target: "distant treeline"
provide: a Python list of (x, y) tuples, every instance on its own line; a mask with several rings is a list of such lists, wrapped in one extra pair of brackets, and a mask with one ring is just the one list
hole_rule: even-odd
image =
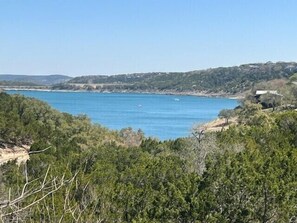
[[(20, 75), (4, 74), (0, 74), (0, 82), (2, 82), (4, 81), (8, 83), (18, 83), (24, 86), (26, 86), (24, 85), (30, 86), (30, 84), (43, 85), (52, 85), (62, 83), (70, 80), (72, 78), (71, 77), (63, 75)], [(17, 86), (19, 85), (14, 85)]]
[(16, 87), (23, 86), (40, 86), (34, 83), (29, 82), (13, 81), (0, 81), (0, 86), (4, 86), (13, 87), (18, 86)]
[(68, 83), (57, 85), (52, 88), (57, 89), (71, 89), (76, 90), (83, 89), (88, 90), (111, 91), (144, 91), (153, 92), (164, 91), (180, 93), (193, 92), (215, 93), (222, 94), (237, 94), (251, 89), (254, 85), (258, 83), (276, 79), (287, 79), (292, 75), (297, 72), (297, 63), (291, 62), (283, 62), (273, 63), (269, 62), (267, 63), (262, 63), (248, 64), (232, 67), (223, 67), (211, 69), (187, 72), (177, 72), (163, 73), (165, 72), (127, 74), (107, 76), (107, 75), (82, 76), (71, 79)]

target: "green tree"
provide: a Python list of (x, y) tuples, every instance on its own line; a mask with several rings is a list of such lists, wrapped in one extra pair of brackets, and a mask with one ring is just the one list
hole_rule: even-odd
[(224, 118), (225, 120), (225, 124), (228, 125), (229, 121), (230, 118), (234, 116), (235, 113), (233, 109), (224, 109), (220, 111), (218, 116), (221, 118)]
[(290, 76), (289, 80), (292, 82), (297, 82), (297, 73), (294, 73), (294, 74)]

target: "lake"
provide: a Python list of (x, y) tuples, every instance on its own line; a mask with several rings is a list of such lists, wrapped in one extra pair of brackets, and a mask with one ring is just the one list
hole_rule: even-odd
[(214, 98), (191, 96), (169, 95), (146, 94), (118, 93), (79, 92), (63, 92), (23, 91), (6, 91), (11, 94), (16, 93), (39, 99), (48, 103), (54, 108), (60, 111), (70, 113), (74, 115), (81, 114), (86, 114), (94, 123), (98, 123), (108, 128), (117, 130), (128, 127), (131, 127), (136, 130), (141, 129), (147, 137), (150, 136), (158, 138), (162, 140), (187, 136), (191, 134), (191, 130), (194, 124), (207, 122), (216, 118), (220, 110), (234, 108), (239, 104), (237, 100), (222, 98)]

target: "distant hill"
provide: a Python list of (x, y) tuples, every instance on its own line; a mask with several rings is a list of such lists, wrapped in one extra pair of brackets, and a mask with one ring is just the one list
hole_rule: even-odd
[(201, 92), (205, 93), (224, 94), (237, 94), (243, 92), (252, 88), (254, 84), (275, 79), (287, 79), (292, 75), (297, 72), (297, 63), (293, 62), (278, 62), (276, 63), (269, 62), (265, 63), (258, 63), (246, 64), (238, 66), (213, 68), (209, 69), (186, 72), (171, 72), (169, 73), (161, 72), (114, 75), (110, 76), (104, 75), (84, 76), (73, 78), (65, 84), (54, 86), (55, 89), (70, 89), (77, 90), (82, 89), (104, 91), (110, 91), (114, 92), (121, 91), (154, 92), (160, 92), (160, 91), (176, 93), (197, 93)]
[(18, 82), (23, 84), (26, 83), (34, 84), (39, 85), (52, 85), (66, 82), (70, 80), (72, 78), (71, 77), (63, 75), (20, 75), (4, 74), (0, 74), (0, 81), (14, 82)]
[(27, 82), (11, 81), (0, 81), (0, 86), (11, 87), (19, 87), (23, 86), (28, 87), (38, 87), (39, 85), (35, 83)]

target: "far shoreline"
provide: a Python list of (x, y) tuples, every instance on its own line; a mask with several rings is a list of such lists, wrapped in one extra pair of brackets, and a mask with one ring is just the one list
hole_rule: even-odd
[(31, 91), (50, 92), (54, 92), (75, 93), (81, 93), (85, 92), (94, 93), (105, 93), (109, 94), (110, 93), (114, 93), (139, 94), (147, 94), (166, 95), (187, 96), (205, 97), (214, 98), (227, 98), (233, 100), (239, 100), (244, 98), (244, 96), (242, 95), (237, 94), (231, 95), (233, 94), (219, 93), (215, 93), (195, 92), (189, 92), (191, 91), (184, 92), (164, 91), (125, 91), (127, 90), (121, 91), (109, 91), (89, 90), (71, 90), (55, 89), (43, 88), (45, 89), (39, 88), (28, 88), (8, 87), (1, 87), (0, 85), (0, 89), (4, 91)]

